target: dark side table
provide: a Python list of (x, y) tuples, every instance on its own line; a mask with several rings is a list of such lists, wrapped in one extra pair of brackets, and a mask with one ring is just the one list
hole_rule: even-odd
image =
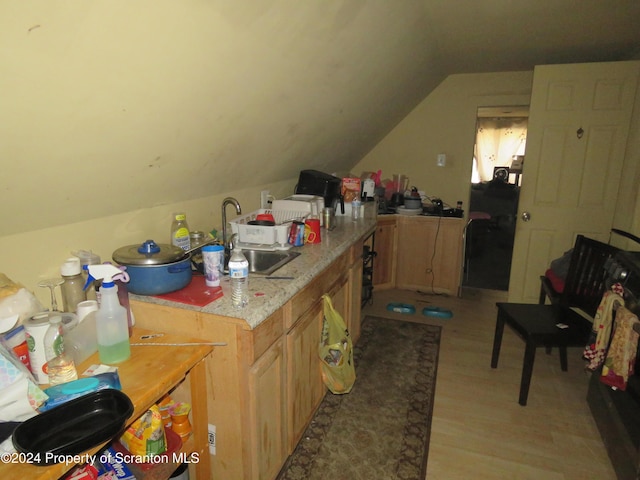
[[(525, 342), (525, 350), (520, 389), (519, 404), (523, 406), (527, 404), (528, 393), (534, 364), (536, 349), (544, 345), (549, 353), (552, 347), (559, 347), (561, 369), (567, 372), (567, 347), (574, 347), (585, 346), (592, 328), (591, 322), (570, 308), (560, 305), (550, 305), (510, 303), (497, 302), (498, 311), (494, 337), (491, 364), (491, 368), (497, 368), (504, 327), (507, 323)], [(567, 325), (560, 329), (559, 324)]]

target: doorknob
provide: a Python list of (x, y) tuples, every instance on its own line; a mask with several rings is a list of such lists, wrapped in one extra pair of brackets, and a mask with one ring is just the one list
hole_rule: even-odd
[(521, 217), (524, 222), (528, 222), (531, 218), (531, 217), (530, 213), (525, 211), (525, 212), (522, 213)]

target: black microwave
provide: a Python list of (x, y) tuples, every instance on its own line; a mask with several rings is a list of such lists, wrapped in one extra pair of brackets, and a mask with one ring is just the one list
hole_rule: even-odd
[(315, 170), (302, 170), (299, 175), (298, 183), (295, 188), (295, 194), (319, 195), (323, 197), (325, 206), (332, 207), (336, 210), (339, 204), (344, 214), (344, 205), (341, 193), (341, 179), (333, 175)]

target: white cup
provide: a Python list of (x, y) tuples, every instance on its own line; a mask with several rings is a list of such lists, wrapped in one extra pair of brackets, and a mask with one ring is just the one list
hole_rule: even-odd
[(204, 265), (205, 279), (206, 285), (210, 287), (216, 287), (220, 285), (220, 278), (222, 274), (224, 266), (224, 247), (220, 245), (209, 245), (202, 247), (202, 256)]

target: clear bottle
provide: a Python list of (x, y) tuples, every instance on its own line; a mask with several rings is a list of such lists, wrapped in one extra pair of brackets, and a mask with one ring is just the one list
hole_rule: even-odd
[(108, 264), (90, 265), (89, 270), (91, 276), (96, 279), (102, 279), (102, 285), (100, 289), (100, 306), (96, 313), (96, 329), (99, 357), (101, 362), (105, 364), (113, 364), (123, 362), (131, 356), (130, 348), (127, 309), (121, 305), (118, 296), (118, 288), (113, 279), (114, 275), (122, 274), (118, 267)]
[(100, 256), (90, 251), (80, 250), (72, 252), (72, 254), (79, 258), (84, 282), (83, 286), (85, 291), (86, 299), (89, 300), (97, 300), (96, 291), (96, 287), (93, 282), (88, 281), (88, 265), (93, 264), (100, 264), (101, 262)]
[(65, 352), (64, 341), (62, 330), (62, 316), (56, 315), (50, 318), (50, 325), (47, 330), (44, 337), (45, 355), (47, 361), (46, 368), (50, 385), (56, 385), (79, 379), (77, 373), (73, 359)]
[(82, 274), (80, 259), (76, 257), (69, 257), (62, 265), (60, 271), (64, 281), (61, 286), (63, 306), (64, 312), (76, 313), (78, 303), (88, 300), (84, 289), (85, 279)]
[(237, 308), (244, 308), (248, 303), (248, 262), (241, 249), (237, 247), (233, 249), (228, 265), (232, 289), (231, 296), (232, 304)]
[(186, 219), (186, 214), (182, 213), (175, 213), (171, 228), (171, 244), (185, 250), (189, 250), (191, 242), (189, 228)]
[(90, 356), (97, 351), (97, 344), (96, 317), (97, 309), (90, 312), (72, 329), (64, 335), (65, 353), (71, 357), (76, 365), (80, 364)]
[[(126, 283), (120, 280), (114, 280), (116, 284), (118, 297), (120, 303), (125, 309), (127, 314), (128, 332), (129, 337), (133, 336), (132, 335), (133, 326), (135, 325), (135, 321), (130, 305), (128, 290)], [(127, 267), (120, 267), (121, 269)]]
[(351, 206), (352, 204), (352, 220), (357, 221), (361, 216), (361, 211), (362, 202), (359, 200), (353, 200)]

